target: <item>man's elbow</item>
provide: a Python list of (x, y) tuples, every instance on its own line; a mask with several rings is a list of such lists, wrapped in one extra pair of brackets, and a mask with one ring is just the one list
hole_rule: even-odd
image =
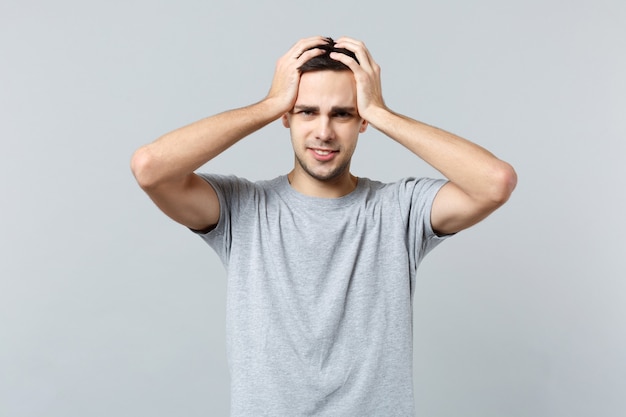
[(514, 190), (517, 184), (517, 175), (513, 167), (509, 164), (501, 160), (496, 167), (494, 167), (491, 177), (492, 178), (491, 185), (491, 189), (489, 199), (497, 208), (507, 202)]
[(155, 163), (154, 159), (151, 155), (151, 153), (147, 146), (144, 146), (135, 151), (131, 159), (131, 170), (137, 182), (142, 189), (147, 190), (153, 188), (158, 182), (155, 174), (156, 170), (154, 168)]

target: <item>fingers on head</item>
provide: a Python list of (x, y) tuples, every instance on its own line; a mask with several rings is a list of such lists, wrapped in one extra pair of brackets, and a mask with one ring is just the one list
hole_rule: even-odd
[(371, 65), (371, 60), (369, 52), (367, 48), (363, 42), (352, 38), (346, 37), (341, 37), (336, 41), (336, 46), (347, 49), (354, 53), (361, 64), (366, 63)]
[(320, 36), (315, 36), (313, 37), (305, 38), (298, 41), (292, 48), (292, 50), (297, 52), (301, 54), (305, 51), (315, 47), (316, 46), (326, 44), (328, 43), (328, 38)]
[(306, 50), (300, 54), (301, 55), (296, 58), (300, 61), (305, 61), (305, 62), (314, 57), (323, 54), (325, 51), (322, 49), (313, 47), (311, 48)]

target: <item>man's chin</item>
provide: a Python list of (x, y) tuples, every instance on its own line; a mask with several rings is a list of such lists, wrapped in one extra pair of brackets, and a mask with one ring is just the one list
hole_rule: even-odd
[(316, 180), (322, 182), (326, 182), (330, 183), (339, 180), (345, 173), (345, 169), (339, 169), (328, 171), (319, 171), (304, 169), (307, 175)]
[(311, 167), (304, 163), (299, 158), (295, 158), (298, 164), (304, 173), (313, 179), (322, 182), (326, 182), (331, 183), (339, 180), (345, 175), (349, 175), (349, 164), (344, 164), (333, 168), (326, 166), (329, 164), (321, 164), (321, 166)]

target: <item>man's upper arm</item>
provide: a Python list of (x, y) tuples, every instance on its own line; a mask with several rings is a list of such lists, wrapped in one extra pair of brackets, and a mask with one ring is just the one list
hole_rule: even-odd
[(190, 174), (179, 182), (163, 184), (148, 189), (144, 189), (151, 199), (164, 213), (175, 221), (189, 228), (196, 230), (204, 230), (215, 225), (219, 221), (220, 211), (220, 206), (217, 194), (213, 187), (205, 180), (196, 174)]
[(434, 231), (440, 235), (444, 235), (456, 233), (469, 227), (481, 221), (496, 209), (500, 205), (493, 202), (475, 200), (463, 191), (453, 182), (447, 182), (439, 191), (434, 199), (431, 211), (431, 224)]

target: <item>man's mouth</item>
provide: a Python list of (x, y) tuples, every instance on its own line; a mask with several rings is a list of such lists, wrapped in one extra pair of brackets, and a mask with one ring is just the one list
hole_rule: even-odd
[(314, 152), (319, 155), (323, 156), (328, 155), (335, 151), (330, 150), (320, 149), (313, 149)]
[(338, 151), (337, 150), (321, 148), (309, 148), (309, 150), (312, 154), (315, 159), (321, 162), (327, 162), (333, 159)]

